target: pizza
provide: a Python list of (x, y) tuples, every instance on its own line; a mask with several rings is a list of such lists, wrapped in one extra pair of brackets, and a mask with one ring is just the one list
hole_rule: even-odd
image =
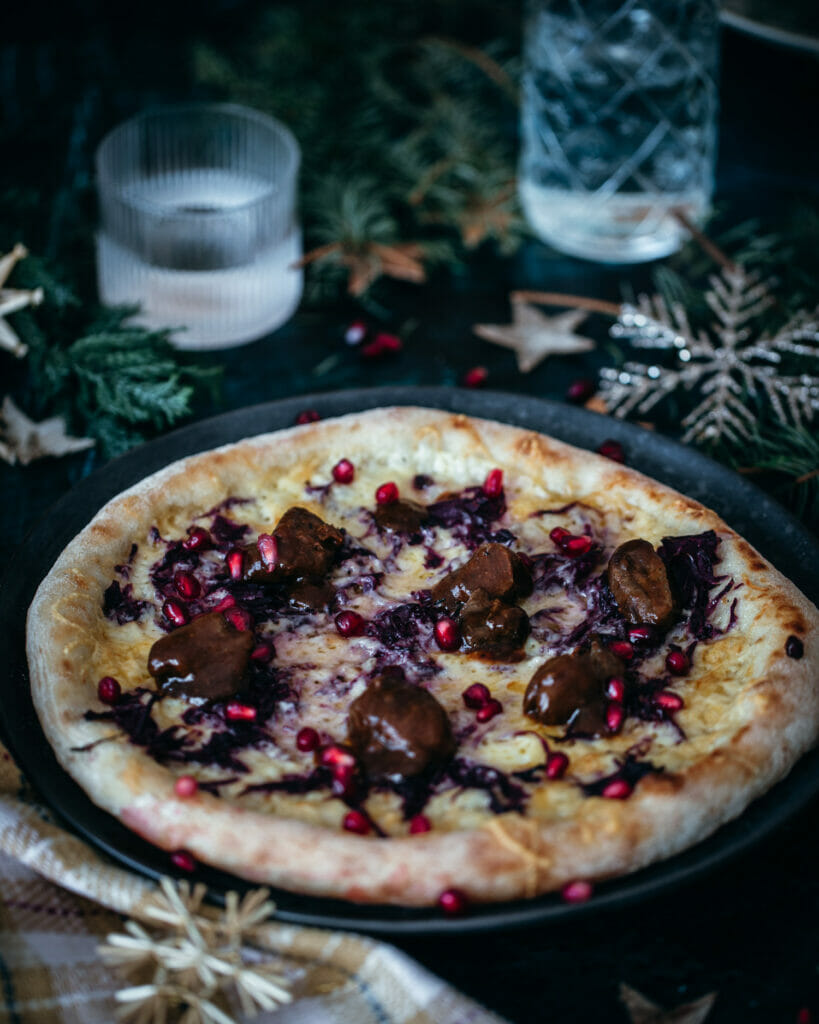
[(583, 898), (597, 880), (620, 876), (689, 847), (734, 817), (783, 776), (816, 741), (819, 728), (819, 612), (797, 589), (707, 508), (613, 460), (516, 427), (431, 409), (395, 407), (316, 422), (249, 439), (177, 461), (111, 500), (65, 549), (37, 592), (28, 616), (27, 647), (34, 704), (59, 761), (96, 803), (189, 871), (201, 861), (260, 884), (353, 901), (462, 909), (467, 901), (498, 901), (562, 890), (567, 898)]

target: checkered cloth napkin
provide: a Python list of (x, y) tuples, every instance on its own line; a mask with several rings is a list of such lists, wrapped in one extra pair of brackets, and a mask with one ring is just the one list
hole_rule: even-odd
[[(123, 931), (123, 916), (145, 920), (141, 909), (156, 891), (154, 884), (114, 865), (57, 824), (24, 779), (8, 752), (0, 745), (0, 1024), (113, 1024), (115, 1009), (114, 993), (129, 983), (102, 961), (97, 950), (108, 934)], [(393, 947), (357, 935), (278, 924), (274, 921), (254, 931), (254, 946), (280, 958), (293, 981), (294, 1002), (254, 1019), (261, 1024), (401, 1024), (504, 1024), (500, 1019), (445, 984)]]

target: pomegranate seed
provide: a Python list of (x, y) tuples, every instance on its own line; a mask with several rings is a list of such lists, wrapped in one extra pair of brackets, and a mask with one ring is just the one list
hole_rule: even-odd
[(249, 612), (239, 607), (232, 607), (227, 609), (223, 612), (224, 618), (239, 632), (249, 632), (253, 627), (254, 623), (253, 618)]
[(416, 834), (425, 833), (431, 831), (432, 826), (428, 818), (422, 814), (416, 814), (410, 819), (409, 826), (409, 834)]
[(481, 707), (477, 710), (476, 717), (477, 721), (481, 723), (488, 722), (503, 710), (502, 704), (497, 699), (490, 699)]
[(596, 385), (595, 381), (589, 378), (580, 378), (573, 381), (569, 386), (566, 392), (566, 399), (573, 404), (582, 404), (594, 395), (596, 391)]
[(345, 816), (343, 822), (343, 828), (348, 831), (361, 835), (365, 835), (369, 833), (371, 828), (370, 823), (366, 815), (357, 810), (350, 810)]
[(175, 794), (179, 797), (184, 799), (189, 798), (195, 795), (198, 789), (198, 782), (192, 775), (183, 775), (175, 780), (174, 787)]
[(359, 636), (363, 634), (365, 629), (366, 623), (362, 616), (356, 612), (352, 611), (342, 611), (336, 615), (334, 620), (336, 628), (339, 634), (346, 637)]
[(554, 752), (549, 754), (546, 763), (546, 777), (553, 780), (558, 780), (564, 776), (569, 764), (569, 759), (567, 755), (561, 752)]
[(488, 379), (489, 373), (486, 367), (482, 366), (475, 366), (468, 370), (464, 376), (462, 382), (465, 387), (474, 389), (482, 387)]
[(551, 530), (549, 535), (551, 540), (557, 545), (562, 547), (564, 543), (571, 535), (569, 531), (561, 527), (556, 527)]
[(607, 730), (611, 733), (617, 733), (621, 730), (625, 717), (624, 707), (619, 701), (610, 701), (606, 708), (605, 717)]
[(625, 681), (620, 677), (613, 677), (609, 678), (606, 689), (606, 695), (612, 700), (622, 702), (625, 695)]
[(225, 708), (225, 713), (228, 720), (235, 721), (254, 721), (257, 717), (257, 710), (255, 707), (235, 701), (230, 701)]
[(622, 445), (618, 441), (611, 439), (606, 439), (597, 449), (597, 453), (616, 462), (621, 463), (625, 463), (625, 455)]
[(236, 599), (231, 595), (227, 595), (219, 601), (217, 605), (212, 610), (215, 612), (223, 612), (236, 606)]
[(345, 458), (336, 463), (332, 470), (333, 479), (340, 484), (348, 484), (352, 483), (354, 479), (355, 471), (353, 463)]
[(684, 653), (680, 651), (672, 651), (667, 655), (666, 662), (666, 669), (672, 674), (678, 676), (682, 676), (687, 674), (690, 668), (690, 664), (688, 659)]
[(188, 851), (182, 850), (177, 850), (171, 854), (171, 861), (177, 869), (190, 873), (196, 869), (196, 860)]
[(484, 482), (482, 489), (485, 496), (492, 498), (499, 497), (503, 492), (503, 470), (496, 468), (489, 472)]
[(678, 695), (669, 691), (661, 691), (655, 695), (655, 701), (658, 706), (667, 711), (680, 711), (684, 705), (683, 699)]
[(809, 1008), (803, 1006), (797, 1013), (795, 1024), (812, 1024), (813, 1018), (812, 1014)]
[(317, 410), (313, 409), (308, 409), (300, 412), (297, 416), (295, 421), (296, 425), (304, 425), (310, 423), (319, 421), (321, 417)]
[(634, 651), (632, 644), (628, 641), (615, 640), (610, 642), (609, 649), (612, 653), (623, 660), (627, 661), (633, 659)]
[(182, 543), (182, 547), (187, 550), (198, 550), (211, 545), (211, 537), (207, 530), (201, 527), (192, 527), (188, 532), (188, 536)]
[[(262, 561), (268, 571), (272, 571), (275, 567), (278, 559), (278, 543), (274, 535), (264, 533), (259, 535), (257, 542), (257, 547)], [(233, 572), (231, 568), (231, 576)]]
[(174, 575), (174, 586), (181, 597), (188, 599), (193, 599), (198, 597), (201, 592), (201, 587), (199, 581), (191, 573), (181, 570)]
[(611, 780), (605, 787), (601, 794), (604, 798), (611, 799), (626, 799), (631, 795), (633, 788), (631, 784), (624, 779), (620, 778)]
[(360, 351), (362, 357), (369, 359), (378, 358), (389, 354), (393, 354), (401, 351), (403, 347), (403, 343), (398, 336), (384, 332), (379, 332), (372, 340), (361, 346)]
[(357, 789), (356, 770), (355, 766), (339, 765), (332, 769), (332, 794), (338, 797), (348, 799), (352, 799), (355, 794)]
[(465, 913), (469, 906), (469, 900), (465, 893), (461, 890), (456, 888), (449, 888), (441, 893), (438, 898), (438, 905), (446, 916), (459, 916)]
[(336, 744), (331, 744), (322, 749), (319, 758), (321, 764), (335, 770), (340, 767), (350, 768), (354, 770), (356, 766), (356, 761), (354, 756), (351, 752)]
[(572, 536), (563, 542), (563, 548), (566, 553), (572, 556), (576, 556), (585, 554), (591, 549), (593, 542), (592, 538), (588, 535)]
[(366, 324), (360, 320), (356, 320), (351, 323), (344, 332), (344, 340), (348, 346), (357, 346), (363, 341), (367, 334), (368, 329)]
[(256, 646), (251, 652), (250, 658), (257, 663), (265, 664), (271, 661), (275, 656), (275, 648), (273, 644), (269, 642), (263, 642)]
[(307, 752), (313, 751), (318, 748), (320, 741), (318, 732), (314, 728), (308, 727), (304, 727), (298, 733), (296, 739), (296, 744), (298, 751)]
[(441, 650), (446, 651), (455, 651), (460, 645), (460, 636), (457, 623), (451, 618), (446, 617), (437, 621), (434, 628), (434, 633), (436, 642)]
[(243, 572), (243, 552), (238, 549), (233, 549), (227, 554), (226, 559), (230, 575), (233, 580), (240, 580)]
[(462, 695), (465, 705), (469, 708), (474, 710), (485, 706), (491, 698), (491, 694), (488, 688), (484, 684), (476, 683), (471, 685), (464, 691)]
[(589, 882), (582, 880), (575, 880), (564, 885), (561, 891), (561, 895), (563, 900), (570, 903), (578, 903), (587, 901), (593, 895), (593, 886)]
[(399, 500), (399, 491), (397, 485), (393, 482), (387, 482), (378, 487), (375, 494), (377, 504), (384, 505), (393, 504)]
[(637, 626), (629, 629), (628, 634), (628, 638), (632, 643), (649, 642), (654, 639), (654, 631), (649, 626)]
[(98, 697), (101, 702), (109, 705), (113, 705), (117, 703), (121, 695), (121, 687), (119, 682), (114, 677), (106, 676), (100, 679), (98, 685)]
[(177, 627), (184, 626), (189, 621), (189, 617), (186, 608), (180, 603), (172, 599), (165, 602), (163, 606), (163, 612), (167, 619)]

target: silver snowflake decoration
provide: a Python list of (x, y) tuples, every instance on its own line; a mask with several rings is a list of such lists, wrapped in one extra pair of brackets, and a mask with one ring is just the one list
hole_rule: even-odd
[(775, 303), (770, 283), (738, 266), (730, 266), (710, 278), (705, 298), (716, 319), (708, 330), (693, 330), (682, 304), (668, 305), (661, 296), (641, 296), (636, 305), (624, 305), (610, 335), (629, 341), (635, 347), (675, 351), (677, 364), (670, 368), (651, 363), (628, 361), (620, 368), (601, 369), (601, 392), (608, 407), (617, 417), (646, 413), (679, 387), (688, 391), (698, 388), (700, 401), (682, 421), (684, 442), (723, 439), (738, 442), (751, 436), (756, 419), (746, 405), (747, 400), (764, 394), (778, 420), (800, 427), (812, 420), (819, 407), (819, 377), (810, 374), (784, 375), (779, 370), (784, 353), (819, 361), (819, 307), (812, 312), (800, 311), (775, 332), (754, 337), (753, 323)]

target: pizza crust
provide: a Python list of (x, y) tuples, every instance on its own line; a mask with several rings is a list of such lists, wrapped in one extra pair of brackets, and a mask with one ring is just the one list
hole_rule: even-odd
[[(530, 431), (434, 410), (392, 407), (325, 421), (250, 439), (176, 462), (112, 500), (67, 547), (37, 592), (29, 613), (27, 646), (34, 704), (58, 759), (95, 802), (152, 843), (166, 850), (185, 848), (201, 860), (253, 881), (320, 896), (413, 906), (434, 904), (442, 890), (456, 885), (474, 899), (489, 901), (535, 896), (577, 878), (593, 880), (622, 875), (689, 847), (738, 814), (782, 777), (819, 738), (819, 612), (798, 590), (709, 510), (630, 469)], [(457, 487), (482, 481), (491, 467), (505, 468), (510, 507), (519, 519), (537, 507), (544, 491), (597, 505), (622, 532), (611, 543), (642, 536), (657, 545), (662, 537), (715, 530), (721, 539), (720, 570), (743, 581), (736, 625), (692, 685), (701, 690), (701, 713), (715, 715), (688, 764), (679, 750), (680, 769), (644, 777), (627, 801), (588, 797), (570, 804), (568, 815), (490, 815), (475, 825), (411, 836), (362, 837), (307, 820), (250, 809), (201, 791), (192, 800), (174, 796), (175, 774), (126, 741), (97, 742), (118, 732), (111, 723), (84, 720), (83, 712), (95, 706), (99, 664), (128, 664), (137, 627), (121, 626), (115, 643), (107, 636), (100, 602), (114, 566), (126, 560), (134, 537), (144, 537), (154, 524), (178, 537), (197, 512), (214, 507), (230, 495), (260, 494), (277, 517), (295, 502), (306, 506), (304, 481), (329, 478), (332, 465), (343, 456), (362, 468), (363, 502), (372, 502), (372, 483), (426, 472)], [(799, 661), (785, 656), (787, 637), (802, 639), (805, 654)], [(717, 692), (722, 680), (732, 690), (729, 698)]]

